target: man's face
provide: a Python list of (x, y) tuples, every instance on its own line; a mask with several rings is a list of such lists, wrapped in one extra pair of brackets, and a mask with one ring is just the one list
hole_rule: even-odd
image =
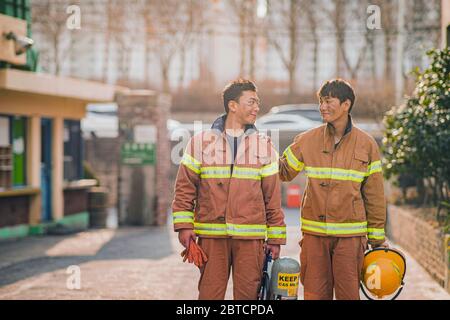
[(230, 111), (235, 113), (236, 118), (244, 125), (250, 124), (254, 124), (256, 120), (257, 115), (260, 109), (259, 107), (260, 101), (258, 95), (253, 91), (248, 90), (243, 92), (241, 96), (236, 103), (234, 100), (230, 105)]
[(350, 102), (348, 99), (341, 104), (339, 99), (329, 96), (325, 97), (320, 97), (320, 111), (323, 121), (327, 123), (332, 123), (343, 116), (348, 114), (348, 111), (350, 106)]

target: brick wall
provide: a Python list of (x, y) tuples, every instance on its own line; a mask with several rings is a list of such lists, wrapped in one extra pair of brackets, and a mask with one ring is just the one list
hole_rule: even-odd
[(167, 214), (171, 199), (171, 192), (172, 184), (170, 180), (171, 172), (171, 146), (167, 130), (167, 120), (170, 114), (171, 99), (169, 95), (143, 90), (130, 91), (117, 94), (116, 101), (119, 106), (118, 112), (119, 120), (119, 137), (118, 146), (134, 140), (133, 130), (137, 125), (154, 126), (156, 130), (156, 164), (139, 168), (119, 164), (118, 170), (119, 180), (118, 190), (119, 224), (147, 224), (165, 225), (167, 218)]
[(13, 197), (0, 197), (0, 228), (14, 226), (29, 223), (29, 217), (28, 213), (29, 207), (29, 196), (15, 196)]
[(449, 290), (449, 269), (448, 242), (449, 236), (444, 234), (441, 229), (434, 226), (415, 215), (402, 208), (390, 204), (388, 212), (387, 231), (388, 238), (402, 246), (406, 250), (417, 260), (440, 285)]

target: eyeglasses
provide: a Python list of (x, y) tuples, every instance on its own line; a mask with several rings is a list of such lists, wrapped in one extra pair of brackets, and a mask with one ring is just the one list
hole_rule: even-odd
[(251, 99), (246, 102), (244, 102), (244, 106), (245, 105), (249, 107), (251, 107), (255, 106), (256, 103), (257, 106), (261, 106), (261, 101), (256, 99)]

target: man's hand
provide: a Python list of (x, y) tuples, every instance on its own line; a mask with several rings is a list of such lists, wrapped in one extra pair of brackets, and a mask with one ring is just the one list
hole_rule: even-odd
[(178, 233), (179, 242), (186, 248), (188, 248), (191, 240), (195, 241), (196, 240), (196, 236), (195, 232), (191, 229), (181, 229)]
[(389, 248), (389, 246), (387, 242), (384, 242), (380, 244), (371, 244), (369, 243), (372, 249), (379, 248)]
[(272, 259), (275, 260), (279, 258), (280, 252), (280, 245), (274, 244), (266, 244), (265, 247), (265, 251), (266, 253), (270, 252), (272, 255)]

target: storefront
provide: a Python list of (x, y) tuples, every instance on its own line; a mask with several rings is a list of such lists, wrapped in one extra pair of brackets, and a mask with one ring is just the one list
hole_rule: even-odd
[(83, 179), (83, 145), (80, 125), (80, 121), (85, 115), (86, 104), (94, 102), (108, 102), (114, 100), (115, 86), (76, 79), (64, 78), (13, 69), (1, 69), (0, 75), (0, 239), (11, 238), (44, 233), (48, 226), (56, 223), (80, 227), (87, 227), (89, 218), (87, 210), (87, 191), (96, 181)]

